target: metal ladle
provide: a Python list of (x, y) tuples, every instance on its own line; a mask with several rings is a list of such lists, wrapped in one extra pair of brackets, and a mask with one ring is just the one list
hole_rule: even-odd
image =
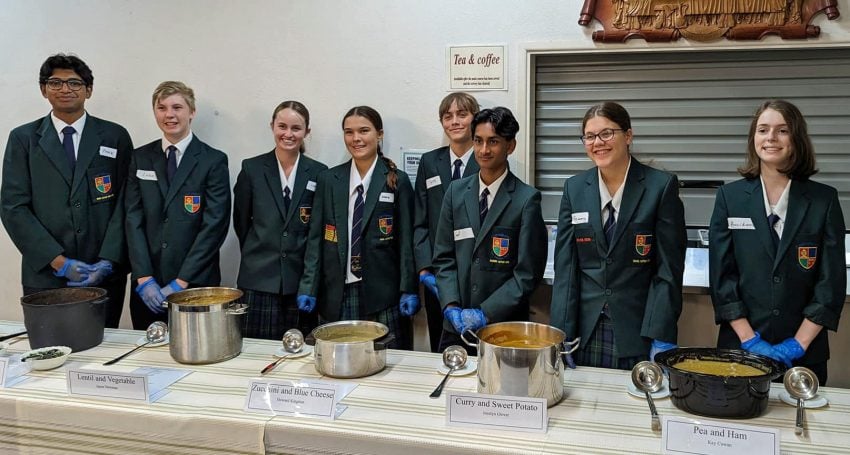
[(795, 429), (795, 435), (802, 435), (804, 430), (803, 424), (804, 418), (804, 401), (815, 397), (818, 390), (819, 384), (818, 378), (810, 369), (800, 366), (789, 369), (785, 374), (783, 380), (784, 386), (791, 397), (797, 399), (797, 409)]
[(651, 394), (660, 390), (662, 386), (663, 378), (663, 373), (660, 367), (656, 363), (649, 361), (642, 361), (635, 365), (631, 373), (631, 378), (633, 383), (637, 389), (644, 391), (647, 400), (651, 411), (652, 419), (652, 430), (656, 432), (661, 432), (661, 427), (660, 420), (652, 398)]
[(106, 366), (114, 364), (138, 350), (150, 344), (160, 343), (160, 342), (164, 341), (167, 335), (167, 326), (165, 322), (157, 321), (150, 324), (146, 331), (145, 338), (146, 338), (146, 342), (123, 354), (102, 364)]
[(289, 329), (284, 334), (282, 340), (284, 350), (289, 354), (280, 357), (273, 362), (262, 369), (260, 374), (265, 374), (273, 370), (280, 362), (294, 354), (298, 353), (303, 349), (304, 339), (302, 332), (297, 329)]
[(440, 383), (429, 396), (432, 398), (438, 398), (441, 394), (444, 387), (451, 373), (464, 367), (468, 358), (466, 350), (461, 346), (457, 345), (453, 345), (446, 348), (442, 355), (443, 364), (448, 367), (448, 371)]

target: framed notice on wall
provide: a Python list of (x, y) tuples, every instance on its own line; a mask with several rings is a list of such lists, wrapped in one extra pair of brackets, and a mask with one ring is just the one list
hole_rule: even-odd
[(507, 90), (506, 75), (506, 66), (507, 46), (450, 46), (447, 50), (449, 85), (449, 90), (477, 91), (482, 90)]

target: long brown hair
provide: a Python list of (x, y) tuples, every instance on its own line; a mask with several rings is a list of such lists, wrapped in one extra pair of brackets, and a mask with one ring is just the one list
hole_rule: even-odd
[[(377, 131), (383, 132), (383, 125), (381, 116), (375, 109), (365, 106), (356, 106), (350, 109), (344, 116), (342, 122), (343, 129), (345, 120), (350, 117), (355, 116), (363, 117), (369, 121)], [(394, 191), (397, 189), (397, 166), (392, 160), (384, 156), (381, 147), (380, 141), (377, 147), (377, 153), (380, 158), (383, 159), (390, 171), (387, 175), (386, 183), (389, 188)]]
[(757, 178), (760, 174), (760, 160), (756, 151), (754, 137), (758, 124), (759, 117), (766, 109), (771, 109), (780, 113), (788, 126), (793, 146), (788, 161), (788, 166), (778, 171), (792, 179), (805, 180), (817, 172), (814, 148), (807, 131), (807, 124), (800, 110), (793, 104), (784, 100), (767, 100), (755, 112), (750, 125), (745, 165), (739, 168), (738, 172), (746, 178)]
[[(305, 105), (298, 101), (291, 100), (287, 100), (278, 105), (273, 112), (271, 120), (272, 126), (273, 127), (276, 116), (279, 112), (285, 109), (291, 109), (301, 116), (305, 122), (305, 128), (309, 129), (310, 123), (310, 115), (308, 110)], [(299, 149), (299, 153), (305, 153), (305, 147), (303, 139)]]

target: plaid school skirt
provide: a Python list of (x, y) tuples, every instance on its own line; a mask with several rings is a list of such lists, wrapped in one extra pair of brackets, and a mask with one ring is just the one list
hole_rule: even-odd
[[(394, 334), (395, 338), (387, 346), (392, 349), (412, 349), (412, 331), (411, 318), (401, 316), (398, 302), (394, 302), (387, 308), (371, 314), (364, 315), (361, 310), (362, 286), (360, 281), (354, 283), (346, 284), (344, 288), (343, 301), (339, 320), (362, 320), (378, 322), (387, 326), (390, 334)], [(323, 324), (336, 321), (329, 321), (319, 316), (319, 323)]]
[(298, 328), (305, 336), (310, 333), (317, 324), (317, 318), (315, 313), (311, 314), (298, 311), (295, 294), (286, 295), (274, 294), (246, 289), (242, 289), (243, 295), (241, 302), (249, 306), (243, 322), (243, 336), (247, 337), (274, 340), (281, 340), (284, 333), (291, 328)]
[(596, 367), (630, 370), (639, 362), (643, 360), (647, 360), (648, 356), (640, 356), (619, 358), (617, 354), (614, 331), (614, 326), (609, 317), (604, 313), (602, 313), (591, 335), (590, 339), (583, 349), (579, 350), (575, 358), (577, 365)]

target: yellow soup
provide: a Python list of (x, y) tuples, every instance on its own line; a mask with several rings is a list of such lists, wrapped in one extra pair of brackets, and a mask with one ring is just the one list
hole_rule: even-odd
[(764, 375), (765, 371), (759, 369), (751, 366), (735, 362), (731, 362), (710, 360), (688, 359), (672, 365), (677, 369), (685, 371), (727, 377), (751, 377)]
[(496, 332), (484, 339), (485, 342), (501, 347), (520, 348), (544, 348), (553, 344), (537, 338), (517, 338), (525, 335), (504, 331), (499, 332)]

